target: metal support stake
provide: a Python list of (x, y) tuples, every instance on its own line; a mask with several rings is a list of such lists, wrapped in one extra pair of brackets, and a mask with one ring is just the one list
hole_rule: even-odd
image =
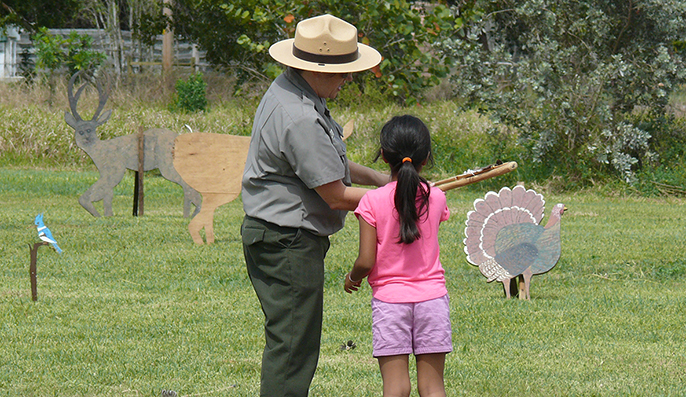
[(133, 206), (133, 216), (144, 216), (144, 177), (145, 143), (145, 139), (143, 127), (139, 127), (138, 140), (138, 169), (135, 174)]

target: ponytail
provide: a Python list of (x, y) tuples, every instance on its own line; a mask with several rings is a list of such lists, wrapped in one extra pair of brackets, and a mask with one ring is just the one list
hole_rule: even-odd
[(425, 161), (433, 161), (431, 150), (431, 138), (427, 127), (421, 120), (413, 116), (406, 115), (394, 117), (383, 126), (381, 133), (381, 148), (380, 153), (389, 164), (391, 168), (391, 172), (396, 178), (397, 182), (394, 200), (395, 209), (398, 214), (400, 226), (399, 243), (410, 244), (421, 237), (417, 222), (428, 212), (429, 202), (430, 186), (427, 180), (418, 174)]
[(415, 241), (421, 237), (417, 224), (421, 217), (425, 215), (428, 209), (430, 189), (427, 181), (421, 177), (411, 162), (403, 162), (398, 170), (396, 190), (394, 200), (395, 207), (399, 217), (400, 225), (399, 242), (409, 244)]

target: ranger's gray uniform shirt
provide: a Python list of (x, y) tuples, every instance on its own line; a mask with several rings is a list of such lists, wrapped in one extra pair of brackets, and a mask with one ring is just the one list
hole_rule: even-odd
[(303, 228), (321, 236), (331, 235), (342, 228), (347, 211), (332, 210), (313, 188), (341, 179), (345, 185), (350, 186), (351, 180), (341, 126), (332, 119), (323, 99), (319, 98), (306, 81), (294, 69), (288, 68), (283, 74), (276, 78), (264, 96), (257, 110), (253, 126), (251, 141), (242, 181), (242, 201), (246, 215), (286, 227)]

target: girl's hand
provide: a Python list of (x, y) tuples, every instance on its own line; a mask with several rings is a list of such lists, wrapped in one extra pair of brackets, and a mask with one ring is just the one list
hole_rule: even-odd
[(362, 280), (357, 281), (353, 281), (350, 276), (350, 273), (348, 273), (345, 278), (345, 283), (344, 288), (345, 292), (350, 293), (354, 292), (352, 291), (357, 291), (361, 284)]

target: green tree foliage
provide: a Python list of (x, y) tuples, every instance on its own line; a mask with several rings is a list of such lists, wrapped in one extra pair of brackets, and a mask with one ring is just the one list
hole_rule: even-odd
[(268, 49), (273, 43), (293, 36), (297, 22), (312, 16), (329, 13), (351, 22), (357, 27), (361, 42), (375, 47), (384, 57), (379, 69), (374, 71), (383, 90), (402, 102), (411, 103), (419, 97), (424, 89), (438, 83), (440, 77), (446, 76), (447, 68), (441, 58), (431, 51), (432, 44), (442, 35), (448, 32), (452, 25), (452, 17), (448, 9), (442, 5), (424, 6), (424, 2), (361, 0), (353, 2), (328, 0), (314, 1), (274, 0), (244, 0), (228, 2), (221, 0), (176, 0), (174, 12), (174, 29), (177, 34), (196, 42), (207, 52), (207, 59), (214, 64), (232, 68), (239, 72), (240, 82), (254, 78), (270, 80), (280, 73), (281, 68), (268, 56)]
[(106, 55), (97, 51), (92, 48), (93, 38), (87, 34), (79, 35), (76, 31), (72, 31), (64, 41), (65, 51), (65, 64), (70, 75), (80, 70), (97, 69), (106, 59)]
[(151, 47), (155, 44), (158, 35), (162, 34), (167, 27), (169, 22), (163, 14), (161, 2), (151, 1), (139, 1), (134, 4), (131, 5), (131, 13), (130, 18), (131, 24), (130, 28), (134, 39), (146, 46)]
[(273, 70), (271, 73), (267, 51), (270, 43), (277, 41), (281, 34), (279, 25), (286, 25), (285, 20), (277, 21), (278, 16), (285, 16), (278, 10), (284, 6), (284, 1), (261, 2), (256, 0), (245, 0), (228, 2), (219, 0), (180, 0), (174, 2), (173, 18), (175, 34), (182, 36), (198, 43), (201, 48), (206, 51), (206, 59), (213, 64), (237, 69), (243, 79), (254, 77), (273, 77)]
[(629, 182), (640, 165), (659, 160), (653, 151), (660, 139), (667, 138), (669, 128), (656, 126), (670, 120), (667, 109), (670, 93), (685, 81), (686, 2), (679, 0), (638, 0), (616, 1), (590, 0), (477, 0), (464, 2), (454, 8), (456, 35), (441, 43), (445, 55), (455, 59), (452, 80), (457, 94), (472, 104), (484, 108), (494, 116), (519, 130), (530, 161), (539, 165), (540, 177), (555, 174), (568, 175), (581, 182), (588, 181), (611, 168)]
[(150, 34), (159, 35), (167, 24), (162, 17), (162, 0), (0, 0), (0, 29), (8, 25), (20, 26), (32, 34), (37, 33), (40, 27), (60, 29), (99, 28), (107, 24), (108, 13), (115, 13), (117, 17), (118, 27), (124, 30), (130, 30), (137, 34), (143, 34), (145, 39), (150, 40)]
[(32, 40), (36, 48), (36, 65), (38, 69), (42, 69), (46, 71), (45, 77), (50, 89), (50, 97), (47, 102), (52, 103), (55, 87), (56, 74), (64, 67), (70, 75), (79, 70), (96, 69), (106, 59), (106, 55), (91, 48), (92, 42), (92, 38), (87, 35), (80, 35), (73, 30), (68, 37), (64, 38), (61, 36), (50, 34), (47, 28), (40, 28), (37, 33), (32, 36)]
[(49, 33), (47, 28), (40, 28), (38, 32), (31, 37), (36, 48), (36, 66), (42, 69), (46, 69), (52, 74), (64, 63), (65, 55), (62, 48), (63, 40), (60, 36), (56, 36)]
[(80, 70), (97, 68), (106, 58), (105, 54), (92, 49), (92, 37), (85, 35), (80, 35), (76, 31), (72, 31), (68, 37), (64, 38), (60, 36), (50, 34), (47, 28), (40, 28), (38, 32), (31, 37), (36, 48), (37, 68), (46, 69), (53, 75), (61, 66), (66, 66), (67, 70), (70, 75)]
[(0, 28), (10, 25), (20, 26), (32, 33), (36, 33), (39, 27), (58, 28), (72, 27), (79, 22), (78, 14), (81, 9), (81, 1), (77, 0), (0, 0)]

